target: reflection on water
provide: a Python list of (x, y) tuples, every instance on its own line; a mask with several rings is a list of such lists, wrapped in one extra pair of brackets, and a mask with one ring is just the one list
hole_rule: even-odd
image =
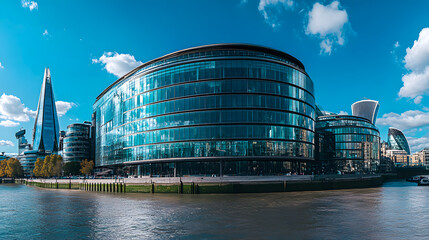
[(400, 182), (390, 182), (379, 188), (287, 193), (195, 195), (160, 194), (122, 194), (94, 193), (79, 191), (41, 189), (18, 185), (0, 185), (0, 239), (115, 239), (125, 238), (144, 239), (366, 239), (426, 239), (429, 234), (428, 218), (429, 188), (419, 187), (412, 183)]

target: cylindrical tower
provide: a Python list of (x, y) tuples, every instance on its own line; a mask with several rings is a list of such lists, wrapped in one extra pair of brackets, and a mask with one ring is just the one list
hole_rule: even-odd
[(317, 160), (322, 168), (323, 173), (336, 173), (340, 171), (344, 173), (366, 173), (378, 171), (380, 163), (380, 135), (378, 130), (368, 119), (361, 117), (345, 115), (318, 116), (316, 126)]
[(78, 123), (74, 123), (76, 124), (71, 124), (67, 127), (67, 131), (63, 141), (63, 158), (64, 162), (80, 162), (85, 159), (90, 160), (90, 147), (91, 143), (90, 138), (90, 129), (91, 125), (83, 123), (84, 124)]

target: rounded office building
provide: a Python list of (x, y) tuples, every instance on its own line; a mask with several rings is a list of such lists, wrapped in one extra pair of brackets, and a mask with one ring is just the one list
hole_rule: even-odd
[(379, 148), (380, 142), (380, 135), (378, 129), (372, 124), (370, 120), (361, 117), (345, 115), (329, 115), (327, 116), (321, 116), (317, 118), (316, 127), (317, 136), (316, 137), (316, 158), (320, 166), (321, 173), (338, 173), (339, 171), (343, 173), (364, 173), (377, 172), (380, 164)]
[(90, 143), (91, 145), (90, 136), (90, 130), (91, 124), (82, 123), (84, 124), (78, 123), (74, 123), (76, 124), (71, 124), (67, 127), (67, 131), (63, 140), (63, 158), (64, 162), (80, 162), (86, 159), (90, 161)]
[(301, 173), (307, 171), (308, 163), (314, 161), (315, 100), (312, 80), (308, 76), (302, 63), (286, 53), (265, 47), (241, 44), (217, 44), (192, 48), (169, 54), (141, 65), (116, 81), (99, 95), (94, 105), (94, 112), (96, 135), (96, 167), (102, 168), (125, 169), (132, 175), (163, 176), (228, 175), (274, 175), (290, 173)]

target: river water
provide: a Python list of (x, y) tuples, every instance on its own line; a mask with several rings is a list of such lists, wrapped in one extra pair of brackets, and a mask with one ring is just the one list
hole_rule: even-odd
[(283, 193), (243, 194), (180, 195), (176, 194), (130, 194), (96, 193), (73, 190), (42, 189), (23, 185), (0, 184), (0, 239), (429, 239), (429, 188), (416, 186), (416, 184), (404, 182), (388, 182), (379, 188)]

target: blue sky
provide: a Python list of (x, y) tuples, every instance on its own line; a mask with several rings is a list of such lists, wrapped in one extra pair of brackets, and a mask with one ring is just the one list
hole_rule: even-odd
[(351, 114), (350, 105), (354, 102), (366, 98), (378, 100), (381, 104), (377, 122), (382, 139), (386, 140), (388, 127), (393, 126), (404, 131), (414, 152), (429, 145), (429, 99), (429, 34), (428, 1), (346, 1), (249, 0), (201, 1), (79, 1), (12, 0), (0, 2), (0, 152), (17, 153), (15, 134), (22, 126), (27, 130), (26, 139), (30, 139), (45, 66), (50, 66), (56, 101), (60, 101), (57, 105), (61, 129), (65, 131), (67, 124), (90, 120), (95, 97), (122, 74), (142, 63), (171, 52), (199, 45), (228, 42), (257, 44), (281, 50), (290, 54), (302, 61), (315, 85), (316, 101), (325, 110), (338, 113), (342, 111)]

